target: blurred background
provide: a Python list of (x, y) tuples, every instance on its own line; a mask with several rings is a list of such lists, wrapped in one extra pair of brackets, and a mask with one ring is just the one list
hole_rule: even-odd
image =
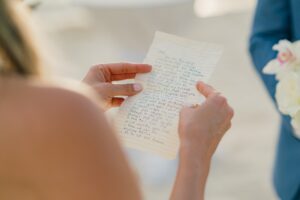
[[(207, 187), (206, 200), (255, 200), (277, 199), (272, 187), (272, 167), (277, 139), (277, 131), (279, 118), (272, 104), (254, 70), (248, 56), (247, 45), (252, 18), (256, 0), (124, 0), (26, 0), (33, 8), (33, 15), (36, 20), (49, 47), (52, 64), (50, 70), (53, 75), (80, 80), (92, 64), (126, 61), (133, 62), (142, 62), (156, 30), (162, 31), (196, 40), (221, 44), (225, 47), (225, 52), (210, 82), (214, 86), (225, 94), (235, 109), (236, 113), (232, 128), (221, 144), (214, 158)], [(159, 200), (167, 199), (171, 189), (178, 161), (170, 161), (162, 159), (157, 156), (131, 150), (126, 150), (139, 176), (144, 188), (145, 200)]]

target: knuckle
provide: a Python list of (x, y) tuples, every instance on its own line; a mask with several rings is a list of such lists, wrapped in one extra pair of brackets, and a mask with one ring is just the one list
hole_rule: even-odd
[(114, 89), (112, 84), (110, 83), (102, 83), (97, 85), (99, 86), (97, 87), (101, 88), (105, 88)]
[(232, 123), (230, 121), (228, 124), (228, 130), (232, 127)]
[(112, 86), (110, 85), (112, 84), (106, 83), (100, 83), (102, 84), (98, 84), (94, 86), (95, 90), (99, 93), (103, 93), (104, 92), (113, 90)]
[(225, 97), (221, 95), (220, 94), (218, 100), (219, 98), (219, 103), (222, 105), (227, 104), (227, 100), (226, 97)]
[(128, 66), (127, 68), (128, 64), (129, 63), (123, 62), (119, 64), (122, 66), (121, 69), (121, 73), (125, 74), (128, 73)]
[(229, 132), (227, 131), (230, 130), (232, 126), (232, 124), (233, 123), (229, 122), (226, 127), (225, 132), (225, 133)]
[(214, 102), (218, 105), (220, 106), (228, 104), (227, 103), (227, 99), (219, 93), (216, 93), (213, 97)]
[(229, 106), (228, 114), (231, 120), (234, 116), (234, 112), (233, 108), (232, 108)]
[(102, 64), (98, 64), (96, 65), (92, 65), (90, 69), (90, 71), (96, 71), (103, 68), (103, 65)]
[(130, 94), (134, 93), (134, 89), (132, 84), (126, 84), (128, 85), (124, 85), (124, 91), (129, 94)]
[(216, 101), (220, 95), (219, 93), (214, 93), (213, 95), (212, 93), (211, 100)]

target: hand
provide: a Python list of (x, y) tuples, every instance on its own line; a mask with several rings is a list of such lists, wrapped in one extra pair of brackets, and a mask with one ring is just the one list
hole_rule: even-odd
[(182, 155), (187, 155), (193, 159), (199, 159), (203, 162), (209, 162), (219, 143), (223, 136), (231, 126), (231, 120), (234, 114), (233, 110), (228, 104), (226, 98), (222, 96), (217, 92), (210, 86), (203, 83), (202, 81), (197, 84), (197, 88), (201, 94), (202, 94), (206, 97), (206, 101), (202, 104), (194, 108), (189, 107), (183, 108), (180, 115), (179, 130), (179, 134), (181, 142), (181, 148), (180, 150)]
[(201, 82), (200, 82), (197, 85), (197, 89), (206, 97), (206, 101), (199, 106), (195, 106), (194, 108), (188, 107), (182, 109), (180, 115), (179, 127), (180, 145), (180, 160), (175, 183), (171, 197), (172, 200), (187, 199), (193, 200), (200, 199), (204, 199), (205, 188), (206, 182), (209, 172), (211, 158), (217, 147), (221, 139), (231, 125), (231, 120), (233, 116), (233, 109), (228, 105), (227, 100), (218, 93), (211, 87)]
[(142, 64), (119, 63), (115, 64), (102, 64), (91, 67), (89, 71), (82, 81), (93, 87), (102, 98), (105, 103), (105, 109), (108, 109), (112, 107), (117, 107), (121, 105), (125, 98), (117, 97), (115, 96), (132, 96), (142, 91), (142, 85), (136, 83), (134, 84), (113, 84), (112, 81), (117, 81), (129, 79), (134, 79), (137, 73), (146, 73), (150, 72), (152, 68), (150, 65)]

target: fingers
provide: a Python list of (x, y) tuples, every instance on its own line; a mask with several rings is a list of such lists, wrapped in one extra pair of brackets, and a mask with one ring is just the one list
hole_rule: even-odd
[(209, 100), (211, 104), (212, 110), (215, 110), (213, 111), (217, 112), (217, 116), (220, 121), (221, 124), (222, 122), (225, 129), (224, 129), (223, 133), (227, 132), (227, 131), (231, 126), (231, 121), (234, 115), (234, 112), (232, 108), (228, 103), (226, 98), (220, 95), (217, 95), (215, 96)]
[(214, 95), (210, 97), (206, 100), (206, 104), (215, 110), (216, 110), (221, 113), (220, 114), (224, 116), (224, 118), (228, 118), (230, 121), (233, 118), (234, 112), (230, 105), (228, 103), (227, 99), (223, 96), (219, 94), (214, 94)]
[(137, 74), (132, 73), (134, 74), (120, 74), (112, 75), (111, 78), (113, 81), (117, 81), (129, 79), (134, 79), (136, 75)]
[(226, 107), (228, 104), (227, 99), (219, 93), (213, 93), (212, 95), (207, 98), (207, 102), (208, 102), (212, 104), (218, 108), (219, 108), (225, 105)]
[(197, 85), (197, 89), (207, 98), (205, 102), (200, 108), (202, 107), (203, 108), (204, 107), (212, 112), (218, 113), (219, 118), (226, 123), (226, 122), (230, 122), (234, 115), (234, 112), (230, 105), (228, 103), (227, 99), (218, 92), (212, 87), (202, 82), (198, 82)]
[(229, 120), (233, 120), (231, 119), (233, 118), (235, 114), (234, 115), (234, 111), (232, 107), (228, 105), (227, 107), (227, 111)]
[(200, 81), (201, 82), (198, 82), (196, 86), (199, 92), (206, 97), (206, 103), (209, 104), (215, 104), (215, 106), (221, 106), (225, 104), (227, 104), (227, 99), (218, 92), (211, 86), (206, 84), (205, 83)]
[(111, 106), (113, 107), (117, 107), (121, 106), (121, 104), (126, 100), (123, 98), (119, 98), (115, 97), (117, 98), (112, 98)]
[(102, 64), (102, 67), (109, 69), (109, 70), (111, 73), (111, 75), (131, 74), (143, 73), (147, 73), (151, 71), (152, 69), (151, 65), (145, 64), (141, 64), (123, 63), (118, 63), (114, 64)]
[(108, 83), (106, 86), (108, 92), (111, 97), (118, 96), (131, 96), (135, 95), (140, 92), (141, 92), (143, 88), (141, 84), (136, 83), (132, 84), (112, 84)]
[(202, 94), (207, 98), (217, 93), (217, 92), (214, 88), (209, 85), (208, 85), (203, 82), (198, 82), (196, 86), (197, 86), (198, 91)]
[(207, 101), (205, 101), (209, 104), (212, 104), (218, 108), (222, 107), (227, 108), (227, 106), (230, 111), (230, 114), (233, 115), (233, 111), (231, 107), (228, 104), (227, 99), (218, 92), (211, 86), (206, 84), (203, 82), (198, 82), (197, 84), (197, 88), (201, 94), (203, 94), (207, 99)]

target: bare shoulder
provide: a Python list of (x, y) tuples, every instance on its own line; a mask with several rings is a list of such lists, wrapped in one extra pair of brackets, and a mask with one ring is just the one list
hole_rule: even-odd
[(42, 110), (48, 112), (55, 112), (62, 113), (69, 109), (77, 111), (79, 110), (83, 111), (87, 110), (92, 107), (93, 111), (102, 111), (94, 98), (90, 95), (86, 95), (87, 91), (86, 93), (83, 89), (72, 90), (61, 87), (56, 85), (48, 84), (38, 84), (32, 83), (27, 85), (27, 94), (23, 95), (30, 101), (26, 103), (29, 103), (33, 101), (38, 104)]
[[(0, 175), (5, 174), (6, 177), (27, 177), (26, 181), (33, 183), (43, 190), (43, 194), (52, 199), (140, 199), (138, 187), (121, 147), (106, 120), (104, 113), (95, 101), (81, 93), (54, 86), (28, 83), (19, 85), (15, 84), (5, 92), (6, 98), (0, 102), (0, 152), (6, 152), (4, 157), (0, 155), (0, 162), (7, 164), (0, 166)], [(113, 185), (115, 189), (111, 191)]]
[(67, 120), (70, 118), (75, 119), (85, 114), (99, 113), (101, 114), (103, 112), (97, 102), (89, 96), (85, 95), (85, 92), (66, 89), (62, 87), (50, 84), (44, 83), (35, 82), (23, 81), (10, 86), (5, 94), (6, 94), (6, 101), (3, 103), (7, 105), (6, 108), (9, 108), (11, 114), (18, 113), (18, 116), (22, 117), (23, 115), (28, 120), (33, 117), (36, 120), (45, 120), (48, 124), (51, 117), (54, 121), (62, 119)]
[[(106, 130), (109, 128), (102, 110), (97, 104), (97, 101), (79, 92), (66, 89), (49, 84), (23, 81), (18, 81), (8, 85), (5, 88), (4, 98), (0, 102), (0, 128), (2, 133), (9, 134), (9, 137), (26, 134), (28, 139), (35, 141), (34, 138), (48, 137), (59, 138), (61, 139), (70, 137), (75, 135), (83, 137), (83, 133), (88, 132), (92, 133), (98, 130)], [(101, 134), (101, 136), (105, 136), (107, 134)], [(30, 141), (21, 141), (25, 143)]]

